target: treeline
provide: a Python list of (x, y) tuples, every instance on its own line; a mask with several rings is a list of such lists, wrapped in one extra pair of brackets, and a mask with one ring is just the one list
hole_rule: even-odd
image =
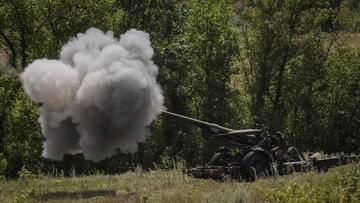
[(42, 1), (0, 0), (0, 48), (6, 54), (7, 63), (0, 62), (0, 173), (14, 178), (23, 167), (31, 171), (51, 174), (62, 169), (65, 174), (73, 171), (86, 174), (97, 170), (109, 173), (117, 173), (134, 168), (139, 164), (144, 168), (172, 167), (175, 161), (183, 161), (188, 165), (204, 164), (218, 144), (204, 140), (199, 130), (184, 124), (159, 118), (151, 126), (151, 135), (135, 154), (122, 153), (98, 163), (87, 161), (80, 155), (70, 155), (60, 162), (45, 160), (41, 156), (43, 138), (37, 119), (37, 106), (28, 99), (16, 74), (37, 58), (57, 58), (62, 45), (78, 33), (83, 32), (90, 27), (97, 27), (105, 31), (111, 30), (118, 36), (133, 27), (149, 33), (155, 52), (154, 61), (159, 67), (159, 81), (164, 92), (166, 108), (170, 111), (237, 129), (252, 127), (255, 123), (267, 125), (272, 131), (280, 130), (285, 132), (290, 144), (296, 145), (302, 150), (322, 150), (326, 152), (351, 151), (351, 139), (360, 142), (360, 45), (350, 46), (346, 37), (360, 31), (360, 2), (356, 0), (264, 0), (260, 1), (252, 0), (229, 1), (223, 0), (110, 0), (98, 1), (46, 0)]

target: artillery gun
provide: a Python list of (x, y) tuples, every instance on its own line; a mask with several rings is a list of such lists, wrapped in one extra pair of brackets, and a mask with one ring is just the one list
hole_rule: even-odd
[[(291, 161), (301, 161), (302, 159), (300, 155), (294, 147), (288, 148), (286, 147), (284, 138), (280, 132), (277, 136), (271, 136), (268, 132), (266, 128), (256, 129), (249, 129), (235, 130), (211, 123), (184, 116), (170, 112), (164, 111), (162, 114), (165, 118), (183, 122), (199, 127), (202, 131), (205, 139), (212, 139), (223, 144), (228, 147), (220, 147), (218, 151), (214, 154), (209, 163), (205, 166), (183, 170), (185, 173), (195, 177), (204, 178), (223, 179), (226, 175), (236, 179), (243, 178), (250, 181), (254, 180), (259, 176), (268, 176), (273, 174), (278, 169), (273, 165)], [(235, 148), (234, 153), (231, 153), (229, 146)]]
[[(167, 119), (188, 123), (191, 125), (196, 126), (202, 130), (205, 139), (212, 139), (219, 142), (223, 145), (219, 149), (212, 157), (207, 165), (194, 168), (182, 169), (185, 174), (198, 178), (210, 178), (218, 180), (222, 180), (226, 177), (230, 177), (236, 179), (244, 179), (248, 181), (253, 181), (260, 177), (270, 176), (275, 174), (282, 175), (289, 174), (293, 172), (303, 172), (309, 169), (327, 170), (327, 168), (344, 164), (349, 163), (355, 160), (360, 160), (360, 156), (343, 156), (338, 158), (314, 160), (306, 160), (298, 151), (295, 147), (288, 147), (284, 136), (280, 131), (274, 135), (270, 135), (268, 131), (265, 127), (258, 129), (248, 129), (236, 130), (228, 128), (212, 123), (207, 122), (170, 112), (164, 111), (161, 115)], [(234, 148), (232, 153), (228, 147)]]

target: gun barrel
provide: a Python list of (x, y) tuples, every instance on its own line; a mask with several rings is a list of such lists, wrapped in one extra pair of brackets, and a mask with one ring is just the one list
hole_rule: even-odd
[(217, 124), (210, 123), (196, 119), (188, 117), (174, 113), (166, 111), (163, 111), (162, 114), (164, 117), (181, 121), (198, 127), (211, 132), (212, 133), (216, 134), (219, 133), (226, 133), (234, 131), (233, 129), (232, 129), (217, 125)]

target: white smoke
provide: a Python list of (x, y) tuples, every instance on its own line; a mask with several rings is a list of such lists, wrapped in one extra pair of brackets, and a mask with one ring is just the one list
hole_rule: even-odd
[(119, 40), (114, 37), (112, 32), (104, 33), (96, 28), (92, 28), (80, 34), (63, 46), (58, 60), (41, 59), (36, 60), (25, 69), (21, 76), (26, 92), (34, 102), (44, 104), (39, 108), (40, 116), (39, 120), (45, 138), (43, 156), (52, 159), (61, 160), (65, 154), (82, 152), (87, 160), (99, 161), (111, 156), (119, 149), (124, 152), (136, 152), (139, 142), (144, 142), (148, 133), (148, 127), (153, 119), (164, 110), (162, 92), (156, 81), (158, 69), (151, 59), (154, 53), (150, 43), (148, 34), (134, 29), (128, 31), (121, 36)]

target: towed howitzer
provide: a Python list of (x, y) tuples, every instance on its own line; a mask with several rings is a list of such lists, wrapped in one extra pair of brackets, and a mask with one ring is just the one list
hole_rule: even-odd
[(220, 180), (229, 177), (236, 179), (243, 179), (252, 181), (261, 176), (268, 176), (276, 174), (283, 175), (290, 174), (294, 172), (303, 172), (314, 169), (319, 170), (326, 170), (331, 167), (338, 166), (356, 161), (360, 161), (360, 155), (344, 156), (333, 158), (310, 160), (306, 160), (298, 151), (295, 147), (287, 147), (284, 135), (280, 132), (276, 132), (276, 136), (271, 136), (265, 128), (259, 129), (251, 129), (235, 130), (212, 123), (207, 122), (166, 111), (161, 114), (164, 118), (183, 122), (195, 126), (201, 129), (206, 139), (214, 139), (223, 143), (237, 147), (236, 153), (230, 153), (230, 150), (224, 147), (220, 147), (218, 151), (213, 156), (207, 165), (194, 168), (182, 169), (185, 174), (198, 178), (208, 178)]

